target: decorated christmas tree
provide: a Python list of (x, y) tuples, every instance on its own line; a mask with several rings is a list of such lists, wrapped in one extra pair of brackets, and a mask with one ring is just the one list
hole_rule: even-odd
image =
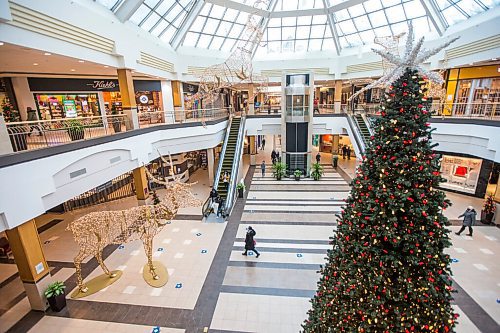
[(5, 122), (16, 122), (21, 121), (20, 115), (19, 111), (15, 110), (10, 102), (6, 99), (5, 98), (2, 102), (2, 114), (4, 117)]
[(321, 268), (317, 292), (311, 301), (312, 307), (303, 326), (305, 332), (453, 332), (456, 318), (450, 303), (452, 299), (450, 257), (443, 252), (450, 244), (446, 219), (441, 212), (449, 205), (444, 193), (435, 188), (444, 180), (440, 175), (439, 157), (433, 152), (431, 142), (430, 116), (421, 74), (426, 72), (417, 65), (444, 47), (420, 54), (421, 40), (413, 49), (413, 32), (410, 27), (405, 55), (401, 58), (379, 51), (380, 55), (390, 57), (395, 66), (394, 70), (380, 81), (392, 82), (382, 104), (381, 117), (376, 123), (373, 135), (352, 184), (352, 189), (339, 219), (336, 237), (331, 237), (333, 248), (329, 250), (326, 265)]

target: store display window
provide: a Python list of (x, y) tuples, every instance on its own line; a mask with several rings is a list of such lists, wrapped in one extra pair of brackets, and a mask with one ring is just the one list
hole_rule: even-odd
[(441, 184), (441, 187), (460, 191), (473, 194), (475, 193), (480, 171), (481, 170), (482, 160), (480, 159), (462, 157), (446, 155), (442, 155), (441, 170), (442, 177), (446, 179), (447, 181)]
[(81, 117), (99, 116), (100, 114), (98, 99), (97, 94), (34, 94), (40, 114), (44, 120)]

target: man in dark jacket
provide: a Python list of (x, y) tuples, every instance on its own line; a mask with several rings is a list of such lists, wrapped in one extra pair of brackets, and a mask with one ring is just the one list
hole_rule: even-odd
[(466, 235), (468, 236), (472, 236), (473, 232), (472, 226), (475, 224), (476, 217), (477, 213), (476, 212), (472, 206), (469, 206), (465, 212), (459, 216), (458, 215), (459, 218), (463, 217), (463, 224), (460, 230), (455, 235), (459, 235), (464, 231), (467, 226), (469, 230), (469, 234)]
[(245, 239), (245, 252), (241, 254), (246, 255), (247, 255), (247, 251), (250, 250), (256, 253), (256, 257), (257, 259), (260, 255), (260, 254), (255, 248), (255, 244), (254, 237), (256, 234), (255, 230), (250, 226), (247, 229), (247, 231)]
[(319, 152), (318, 151), (318, 154), (316, 156), (316, 160), (319, 165), (321, 158), (321, 156)]

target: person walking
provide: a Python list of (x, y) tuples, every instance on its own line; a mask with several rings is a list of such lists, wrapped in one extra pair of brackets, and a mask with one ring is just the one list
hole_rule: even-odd
[(342, 156), (344, 160), (346, 159), (347, 151), (347, 147), (345, 144), (342, 148)]
[(229, 173), (226, 171), (224, 171), (222, 178), (226, 191), (228, 191), (229, 183)]
[(265, 161), (262, 161), (261, 166), (262, 177), (266, 176), (265, 175), (266, 166)]
[(219, 195), (216, 189), (214, 188), (212, 188), (212, 189), (209, 196), (211, 200), (212, 203), (216, 200)]
[(351, 149), (349, 145), (346, 149), (346, 152), (348, 160), (352, 159), (351, 158)]
[(272, 163), (274, 165), (276, 161), (276, 152), (273, 148), (271, 155)]
[(265, 136), (262, 140), (261, 145), (261, 150), (264, 150), (265, 149), (265, 145), (266, 141), (265, 140)]
[(221, 214), (222, 216), (223, 217), (224, 217), (223, 210), (224, 204), (225, 202), (223, 198), (219, 196), (217, 212), (217, 216), (218, 218)]
[(241, 254), (243, 255), (247, 255), (247, 252), (250, 250), (256, 253), (256, 257), (257, 259), (260, 255), (260, 254), (255, 248), (256, 243), (254, 239), (254, 237), (256, 234), (255, 230), (250, 226), (248, 226), (245, 238), (245, 249), (244, 253)]
[(321, 156), (319, 152), (318, 152), (316, 156), (316, 161), (319, 165), (321, 158)]
[[(36, 110), (33, 110), (31, 107), (27, 107), (27, 121), (37, 121), (38, 119), (36, 112)], [(30, 125), (30, 130), (28, 136), (31, 136), (33, 129), (36, 129), (38, 131), (38, 135), (42, 137), (42, 133), (38, 123), (36, 123)]]
[(318, 98), (315, 98), (313, 102), (313, 113), (318, 113), (318, 114), (320, 113), (319, 108), (319, 102)]
[(457, 232), (454, 234), (459, 235), (464, 231), (467, 226), (470, 233), (466, 235), (472, 237), (473, 233), (473, 231), (472, 227), (475, 223), (477, 213), (476, 212), (472, 206), (468, 206), (465, 212), (459, 216), (457, 217), (459, 218), (463, 217), (463, 223), (461, 229)]

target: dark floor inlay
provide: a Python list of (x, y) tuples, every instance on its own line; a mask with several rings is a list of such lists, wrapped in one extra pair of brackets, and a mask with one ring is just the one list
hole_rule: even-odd
[(283, 263), (257, 262), (252, 261), (230, 261), (227, 266), (238, 267), (243, 267), (266, 268), (286, 269), (301, 270), (313, 270), (317, 271), (321, 268), (319, 264), (305, 264)]
[(242, 221), (242, 223), (247, 224), (256, 224), (263, 225), (267, 224), (274, 225), (293, 225), (312, 226), (336, 226), (337, 222), (336, 221), (328, 222), (293, 222), (265, 221)]
[(175, 216), (174, 220), (199, 220), (201, 221), (203, 217), (202, 215), (194, 215), (184, 214), (180, 214)]
[(315, 294), (315, 290), (291, 289), (272, 288), (260, 287), (236, 286), (223, 285), (220, 292), (231, 293), (243, 294), (266, 295), (278, 296), (299, 297), (305, 297), (310, 298)]
[(42, 233), (47, 230), (51, 228), (59, 223), (63, 221), (63, 219), (54, 219), (52, 220), (46, 224), (42, 226), (37, 228), (38, 229), (38, 233)]
[[(269, 252), (290, 253), (301, 253), (320, 254), (324, 254), (326, 255), (327, 250), (325, 249), (313, 249), (291, 248), (282, 248), (264, 247), (260, 247), (257, 243), (256, 249), (260, 252)], [(233, 250), (238, 251), (243, 251), (245, 247), (241, 246), (235, 246), (234, 245)]]
[[(256, 240), (260, 243), (276, 243), (297, 244), (317, 244), (326, 245), (330, 244), (330, 241), (326, 240), (305, 240), (285, 239), (268, 239), (262, 238), (262, 239), (257, 237)], [(240, 242), (244, 242), (245, 238), (235, 238), (235, 241)]]

